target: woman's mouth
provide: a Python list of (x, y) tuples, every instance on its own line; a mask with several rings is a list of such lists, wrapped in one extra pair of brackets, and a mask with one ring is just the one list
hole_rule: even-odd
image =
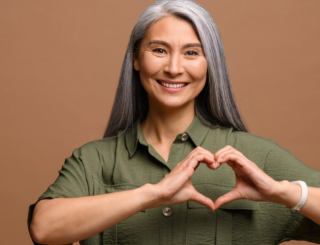
[(158, 80), (156, 80), (161, 86), (169, 88), (180, 88), (184, 87), (188, 85), (188, 83), (181, 83), (177, 82), (173, 83), (169, 83), (164, 81)]

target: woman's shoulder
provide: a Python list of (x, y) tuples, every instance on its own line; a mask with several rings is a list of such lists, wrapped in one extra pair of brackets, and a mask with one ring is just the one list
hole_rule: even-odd
[(103, 173), (105, 178), (109, 178), (109, 176), (112, 172), (114, 165), (116, 148), (117, 142), (117, 138), (102, 138), (104, 139), (93, 140), (83, 144), (79, 147), (74, 150), (71, 157), (67, 158), (67, 163), (75, 162), (79, 163), (79, 166), (82, 166), (83, 171), (88, 175), (89, 180), (87, 181), (92, 181), (91, 177), (100, 180), (103, 178)]
[(229, 140), (230, 144), (236, 145), (239, 144), (246, 145), (251, 147), (255, 147), (255, 146), (272, 148), (275, 145), (277, 145), (277, 142), (275, 140), (268, 138), (255, 134), (248, 132), (240, 131), (232, 129), (230, 129), (229, 136)]
[(209, 132), (213, 138), (214, 137), (219, 140), (224, 142), (225, 145), (230, 145), (234, 147), (241, 147), (239, 146), (252, 148), (253, 147), (260, 147), (271, 148), (278, 144), (275, 140), (257, 135), (252, 133), (236, 130), (234, 128), (230, 127), (212, 127), (209, 131)]
[(75, 157), (81, 159), (84, 165), (88, 165), (88, 164), (92, 167), (93, 165), (97, 165), (100, 166), (105, 164), (106, 162), (104, 161), (112, 162), (115, 154), (117, 142), (117, 138), (115, 137), (113, 138), (106, 138), (94, 140), (88, 142), (83, 144), (75, 149), (74, 148), (73, 155)]
[(106, 138), (94, 140), (88, 142), (83, 144), (78, 148), (82, 150), (83, 151), (89, 151), (108, 152), (112, 151), (111, 152), (115, 149), (117, 142), (117, 138), (115, 137), (112, 138)]

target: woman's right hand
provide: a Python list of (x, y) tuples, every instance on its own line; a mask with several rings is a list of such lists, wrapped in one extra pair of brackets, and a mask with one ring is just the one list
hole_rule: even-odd
[(200, 163), (206, 163), (208, 168), (212, 169), (216, 169), (216, 164), (214, 160), (213, 154), (207, 150), (201, 147), (198, 147), (191, 151), (185, 159), (178, 163), (174, 169), (164, 178), (161, 181), (154, 185), (159, 201), (157, 206), (170, 205), (181, 203), (189, 200), (197, 202), (210, 208), (214, 211), (214, 202), (210, 198), (206, 197), (195, 190), (192, 184), (190, 179), (194, 172), (196, 170)]

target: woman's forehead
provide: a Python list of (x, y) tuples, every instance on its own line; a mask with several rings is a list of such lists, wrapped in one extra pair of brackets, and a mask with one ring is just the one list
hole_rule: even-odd
[(188, 42), (200, 42), (196, 33), (193, 27), (188, 21), (174, 17), (170, 16), (161, 19), (156, 22), (148, 28), (145, 37), (145, 41), (149, 42), (153, 40), (162, 40), (167, 42), (174, 41), (179, 41), (183, 43)]

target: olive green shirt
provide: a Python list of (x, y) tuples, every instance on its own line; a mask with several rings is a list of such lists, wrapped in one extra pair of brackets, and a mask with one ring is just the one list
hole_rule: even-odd
[[(304, 180), (308, 186), (320, 187), (320, 172), (307, 166), (285, 149), (281, 147), (273, 140), (229, 128), (216, 127), (210, 128), (201, 123), (198, 117), (195, 117), (188, 129), (184, 132), (177, 135), (171, 148), (167, 163), (152, 146), (148, 144), (140, 128), (140, 120), (136, 121), (130, 129), (115, 138), (97, 140), (88, 143), (74, 150), (72, 156), (68, 157), (63, 165), (58, 177), (29, 209), (28, 222), (29, 228), (32, 217), (34, 207), (37, 202), (45, 198), (62, 198), (91, 196), (127, 190), (137, 188), (147, 183), (156, 184), (163, 178), (196, 147), (200, 146), (214, 153), (225, 146), (230, 145), (242, 153), (276, 181), (287, 180), (291, 181)], [(304, 216), (297, 211), (293, 211), (280, 204), (242, 200), (237, 200), (222, 206), (217, 210), (213, 211), (207, 207), (193, 201), (189, 201), (174, 205), (158, 207), (140, 212), (104, 231), (79, 243), (83, 245), (113, 244), (148, 244), (152, 245), (189, 244), (208, 244), (227, 245), (264, 244), (272, 245), (293, 239), (320, 243), (320, 226)], [(216, 170), (209, 169), (206, 165), (201, 163), (190, 179), (196, 190), (215, 201), (218, 197), (232, 190), (235, 185), (235, 173), (226, 163)]]

